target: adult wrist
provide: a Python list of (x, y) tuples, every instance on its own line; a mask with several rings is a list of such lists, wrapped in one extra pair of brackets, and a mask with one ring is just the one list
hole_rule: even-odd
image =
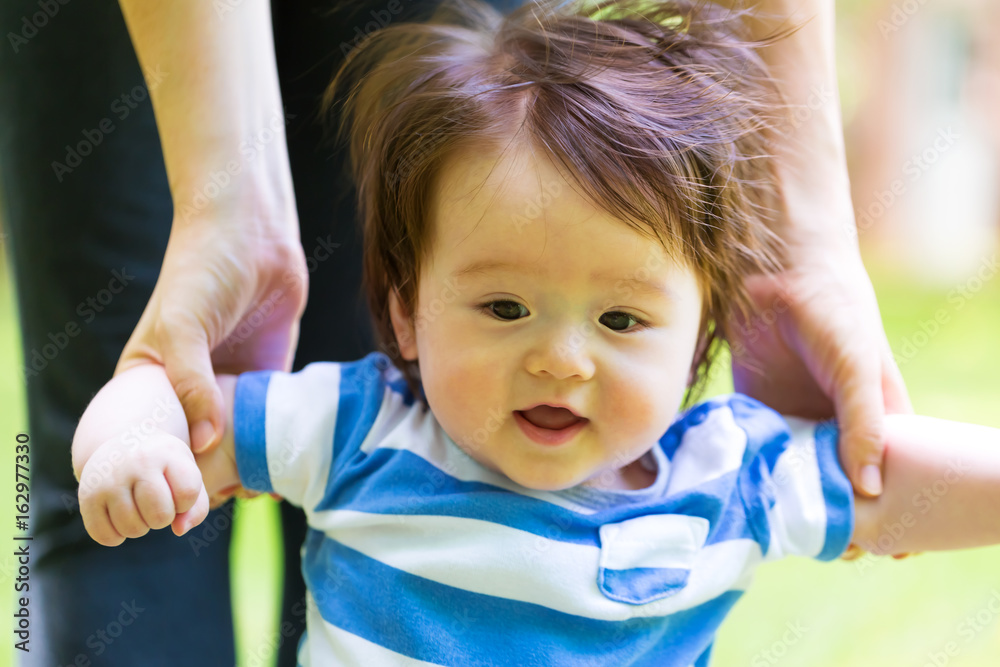
[(282, 135), (280, 148), (274, 151), (282, 153), (262, 163), (236, 159), (223, 160), (220, 167), (209, 166), (200, 177), (178, 186), (172, 192), (174, 207), (174, 230), (214, 228), (224, 232), (231, 228), (235, 233), (279, 239), (286, 238), (298, 240), (299, 224), (293, 187)]
[(823, 156), (818, 156), (808, 164), (806, 159), (791, 160), (787, 155), (778, 157), (776, 161), (777, 194), (774, 203), (774, 211), (770, 226), (786, 245), (786, 252), (794, 254), (816, 250), (822, 254), (838, 254), (859, 255), (858, 236), (846, 164), (842, 156), (838, 157), (835, 150)]

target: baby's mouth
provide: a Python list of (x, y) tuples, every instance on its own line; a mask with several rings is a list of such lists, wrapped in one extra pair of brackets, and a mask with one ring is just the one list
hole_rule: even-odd
[(585, 418), (579, 417), (569, 410), (565, 408), (546, 405), (538, 405), (528, 410), (516, 411), (526, 420), (535, 426), (542, 428), (553, 430), (560, 430), (573, 425), (581, 421), (586, 421)]

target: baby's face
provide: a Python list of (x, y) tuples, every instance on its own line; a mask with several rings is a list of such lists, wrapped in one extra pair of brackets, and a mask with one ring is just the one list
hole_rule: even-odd
[[(402, 356), (419, 360), (422, 383), (430, 408), (447, 434), (474, 459), (528, 488), (554, 490), (585, 483), (608, 487), (641, 487), (647, 483), (637, 462), (670, 426), (682, 399), (695, 351), (702, 309), (701, 289), (692, 270), (670, 260), (658, 241), (641, 234), (583, 200), (547, 159), (522, 150), (499, 160), (496, 153), (464, 153), (445, 165), (431, 212), (434, 225), (431, 250), (420, 271), (416, 317), (408, 317), (393, 294), (389, 300)], [(542, 404), (567, 409), (533, 408)]]

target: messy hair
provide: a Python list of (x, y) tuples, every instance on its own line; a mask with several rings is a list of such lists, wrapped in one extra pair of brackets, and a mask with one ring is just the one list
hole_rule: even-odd
[(432, 225), (429, 215), (436, 177), (447, 158), (463, 148), (506, 145), (517, 135), (558, 165), (582, 197), (639, 232), (659, 239), (668, 255), (692, 268), (702, 284), (705, 306), (686, 404), (699, 392), (733, 313), (749, 314), (752, 305), (743, 281), (750, 275), (779, 267), (780, 243), (769, 227), (776, 181), (767, 143), (781, 102), (756, 49), (767, 42), (749, 41), (744, 14), (704, 2), (632, 0), (532, 0), (505, 16), (477, 0), (447, 1), (428, 22), (391, 25), (372, 33), (351, 51), (323, 98), (323, 111), (340, 117), (340, 137), (347, 136), (364, 236), (364, 283), (380, 346), (401, 370), (415, 396), (420, 397), (417, 362), (402, 360), (390, 320), (388, 296), (394, 289), (407, 312), (416, 314), (417, 282), (422, 260), (428, 256)]

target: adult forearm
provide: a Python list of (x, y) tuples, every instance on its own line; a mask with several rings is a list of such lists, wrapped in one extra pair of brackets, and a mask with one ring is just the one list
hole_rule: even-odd
[[(269, 4), (264, 0), (245, 0), (233, 7), (199, 0), (119, 0), (132, 41), (149, 85), (177, 219), (187, 205), (188, 217), (236, 197), (246, 197), (247, 188), (254, 183), (255, 210), (287, 222), (285, 213), (295, 206), (285, 141), (283, 114), (274, 53)], [(221, 225), (227, 216), (217, 216)], [(249, 222), (241, 215), (243, 226)]]
[(779, 124), (773, 147), (781, 190), (775, 229), (791, 246), (792, 253), (821, 247), (824, 255), (839, 250), (856, 254), (856, 237), (847, 170), (835, 63), (835, 0), (758, 0), (749, 4), (755, 18), (749, 21), (752, 38), (762, 39), (782, 30), (798, 26), (796, 31), (759, 51), (779, 87), (787, 107)]

